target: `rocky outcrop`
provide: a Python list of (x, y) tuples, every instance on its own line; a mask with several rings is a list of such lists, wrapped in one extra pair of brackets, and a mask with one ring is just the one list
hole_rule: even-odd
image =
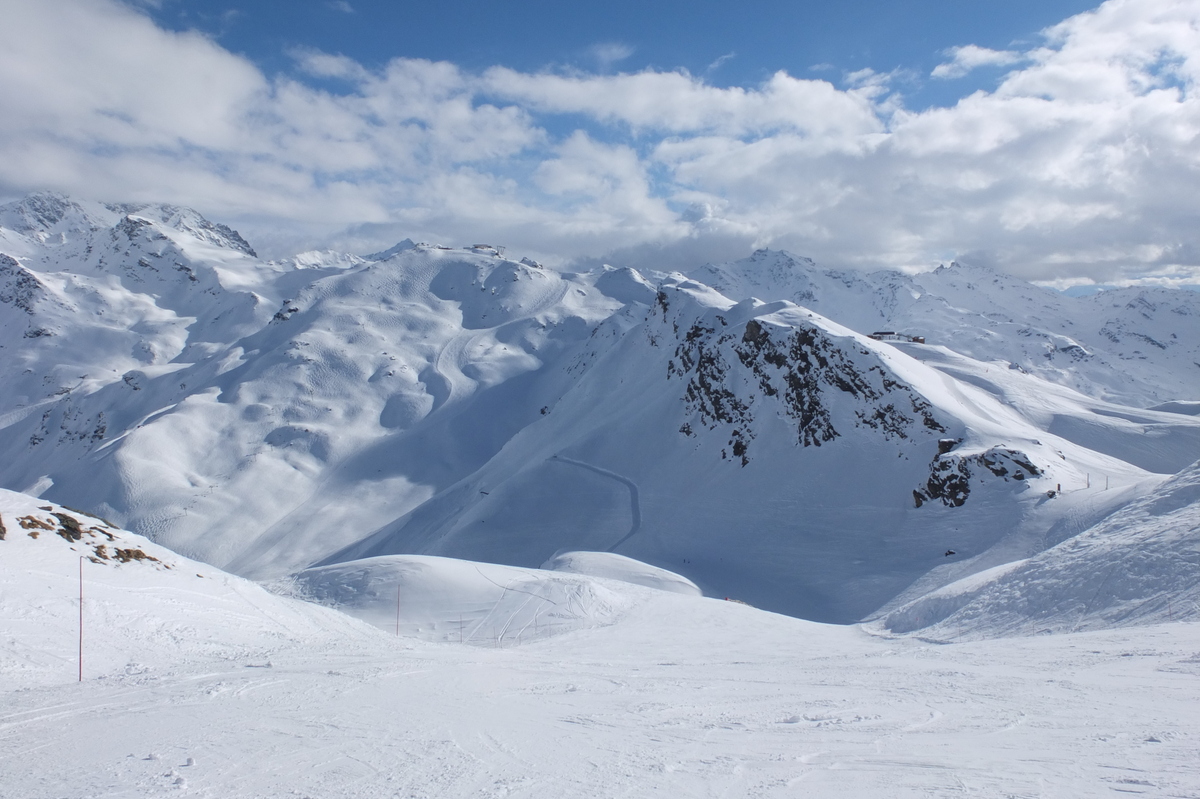
[(25, 268), (15, 259), (0, 252), (0, 302), (12, 305), (30, 315), (34, 314), (34, 305), (40, 297), (46, 294), (46, 289), (34, 274)]
[(914, 503), (918, 508), (927, 502), (938, 500), (948, 507), (960, 507), (966, 502), (971, 492), (971, 478), (1022, 482), (1029, 477), (1039, 476), (1042, 472), (1025, 453), (1002, 447), (993, 447), (984, 452), (971, 455), (961, 455), (950, 450), (960, 442), (953, 439), (939, 440), (939, 453), (931, 463), (930, 476), (922, 487), (913, 491)]
[[(741, 325), (731, 325), (718, 313), (711, 323), (705, 318), (684, 329), (668, 366), (668, 378), (685, 380), (683, 396), (687, 415), (710, 430), (722, 425), (731, 427), (728, 444), (735, 459), (747, 466), (756, 415), (762, 406), (771, 406), (795, 422), (797, 444), (806, 447), (820, 447), (842, 436), (834, 423), (833, 404), (846, 404), (853, 409), (850, 425), (875, 430), (885, 439), (906, 439), (916, 431), (945, 433), (945, 427), (936, 419), (931, 405), (888, 370), (875, 354), (851, 337), (834, 337), (818, 325), (788, 326), (752, 318)], [(680, 429), (687, 436), (695, 433), (690, 419)], [(666, 298), (660, 294), (658, 308), (666, 312)]]

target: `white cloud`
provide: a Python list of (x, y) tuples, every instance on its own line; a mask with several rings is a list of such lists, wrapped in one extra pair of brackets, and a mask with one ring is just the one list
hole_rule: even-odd
[(974, 45), (949, 48), (945, 54), (951, 57), (951, 61), (940, 64), (932, 70), (931, 76), (935, 78), (949, 79), (962, 77), (979, 67), (988, 66), (1008, 66), (1019, 62), (1024, 59), (1021, 53), (1007, 50), (1001, 51), (985, 48)]
[(617, 63), (627, 59), (633, 55), (635, 51), (633, 47), (627, 44), (619, 42), (605, 42), (593, 45), (589, 50), (591, 57), (599, 64), (601, 68), (607, 70)]
[(355, 10), (347, 0), (333, 0), (327, 4), (332, 9), (344, 13), (351, 14), (355, 13)]
[(294, 76), (272, 78), (204, 36), (160, 30), (144, 15), (114, 0), (7, 0), (0, 56), (0, 195), (49, 188), (102, 199), (174, 201), (240, 227), (264, 250), (279, 252), (340, 241), (375, 250), (405, 235), (452, 242), (494, 240), (549, 260), (595, 256), (660, 267), (735, 256), (752, 246), (785, 246), (831, 265), (917, 268), (958, 253), (1032, 278), (1110, 282), (1139, 277), (1195, 283), (1200, 272), (1200, 96), (1200, 0), (1114, 0), (1047, 30), (1043, 45), (1022, 53), (956, 47), (945, 69), (1003, 63), (1012, 68), (993, 92), (974, 92), (951, 107), (911, 112), (890, 88), (893, 76), (867, 72), (846, 76), (842, 85), (778, 73), (758, 86), (719, 88), (684, 72), (532, 74), (499, 67), (473, 74), (452, 64), (400, 58), (374, 70), (344, 56), (296, 51)]
[(585, 75), (532, 74), (499, 67), (484, 72), (482, 86), (492, 95), (542, 113), (559, 114), (585, 114), (602, 122), (626, 125), (638, 131), (682, 134), (718, 131), (738, 136), (784, 129), (839, 141), (883, 128), (870, 101), (875, 89), (844, 92), (825, 81), (796, 79), (781, 71), (755, 89), (713, 87), (686, 73), (647, 71), (609, 76)]
[(731, 51), (717, 58), (706, 67), (705, 74), (708, 75), (714, 72), (726, 63), (736, 57), (736, 53)]

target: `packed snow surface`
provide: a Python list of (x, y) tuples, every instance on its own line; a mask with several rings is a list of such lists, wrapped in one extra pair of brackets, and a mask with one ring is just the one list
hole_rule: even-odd
[[(653, 589), (618, 580), (551, 572), (518, 577), (518, 569), (418, 558), (373, 569), (416, 590), (425, 572), (439, 575), (405, 624), (435, 623), (476, 595), (489, 602), (472, 573), (539, 589), (556, 574), (607, 599), (591, 606), (594, 622), (552, 635), (441, 643), (371, 627), (325, 607), (270, 594), (244, 580), (176, 556), (133, 534), (41, 499), (0, 493), (0, 639), (5, 643), (0, 690), (0, 796), (16, 799), (194, 797), (227, 799), (425, 797), (761, 796), (870, 797), (1036, 796), (1091, 797), (1114, 792), (1186, 797), (1200, 792), (1200, 738), (1193, 711), (1200, 699), (1200, 625), (1182, 622), (1104, 631), (941, 645), (798, 620), (735, 603)], [(78, 681), (78, 569), (83, 557), (84, 673)], [(108, 553), (138, 549), (146, 558), (98, 557), (99, 545)], [(519, 618), (519, 603), (502, 610)]]

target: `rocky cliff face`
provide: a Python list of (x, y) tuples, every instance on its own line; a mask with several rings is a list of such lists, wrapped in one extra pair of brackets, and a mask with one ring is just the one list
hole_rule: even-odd
[[(686, 419), (680, 429), (686, 435), (694, 435), (696, 426), (728, 430), (728, 449), (721, 456), (731, 456), (745, 466), (750, 462), (756, 414), (780, 414), (791, 421), (798, 446), (819, 447), (843, 436), (834, 422), (835, 413), (858, 430), (873, 431), (886, 440), (947, 432), (930, 403), (900, 379), (854, 335), (834, 336), (820, 325), (804, 321), (793, 305), (788, 318), (773, 316), (775, 305), (758, 315), (735, 324), (729, 321), (729, 314), (713, 313), (680, 329), (678, 318), (671, 326), (678, 339), (666, 368), (669, 379), (682, 382)], [(657, 305), (664, 313), (670, 306), (669, 292), (659, 291)], [(734, 313), (745, 316), (744, 308)]]

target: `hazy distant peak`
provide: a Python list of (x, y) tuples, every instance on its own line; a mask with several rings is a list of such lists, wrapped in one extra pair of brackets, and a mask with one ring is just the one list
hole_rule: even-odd
[(56, 192), (38, 192), (29, 195), (23, 199), (0, 207), (0, 225), (22, 235), (33, 238), (44, 244), (53, 244), (56, 237), (60, 242), (70, 238), (70, 233), (84, 233), (96, 230), (110, 223), (101, 217), (103, 206), (88, 209), (64, 195)]
[(406, 238), (386, 250), (362, 256), (365, 260), (374, 261), (382, 261), (394, 256), (402, 252), (415, 248), (418, 245), (410, 238)]
[(252, 257), (257, 257), (257, 253), (245, 239), (235, 230), (223, 224), (211, 222), (194, 209), (167, 204), (113, 204), (106, 207), (126, 218), (143, 218), (179, 231), (188, 233), (200, 240), (224, 248), (241, 252)]

